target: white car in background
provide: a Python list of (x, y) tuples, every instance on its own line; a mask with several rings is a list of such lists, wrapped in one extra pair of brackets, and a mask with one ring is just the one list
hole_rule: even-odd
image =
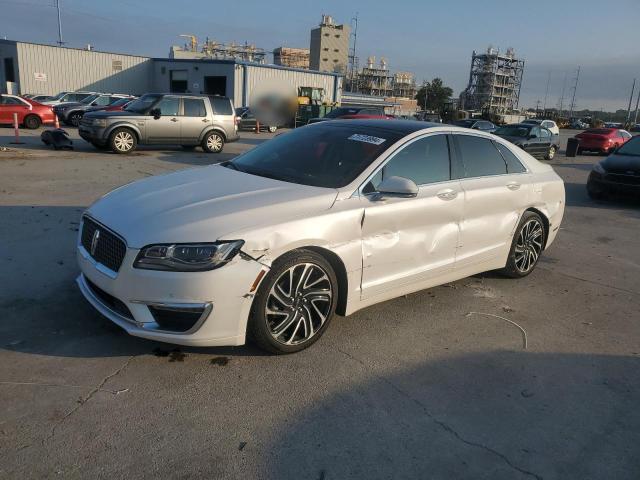
[(532, 124), (539, 125), (546, 128), (551, 131), (554, 136), (561, 134), (558, 126), (555, 122), (551, 120), (533, 119), (528, 119), (520, 123), (528, 124)]
[(417, 121), (347, 120), (314, 124), (278, 136), (226, 163), (153, 177), (118, 188), (97, 201), (83, 214), (77, 249), (81, 273), (76, 281), (85, 297), (101, 313), (133, 335), (170, 343), (199, 346), (242, 345), (249, 336), (261, 347), (275, 353), (290, 353), (308, 347), (324, 333), (334, 314), (347, 315), (385, 300), (497, 268), (510, 277), (524, 277), (533, 271), (541, 255), (557, 236), (565, 205), (564, 184), (552, 168), (495, 135), (449, 126), (429, 126)]

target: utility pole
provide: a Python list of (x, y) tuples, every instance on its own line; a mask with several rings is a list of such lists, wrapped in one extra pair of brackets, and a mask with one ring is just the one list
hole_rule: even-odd
[(567, 73), (565, 71), (565, 75), (563, 83), (562, 91), (559, 103), (559, 118), (562, 118), (564, 102), (564, 98), (565, 94), (567, 77)]
[(57, 15), (58, 25), (58, 45), (60, 46), (64, 45), (64, 43), (62, 37), (61, 13), (60, 6), (60, 0), (56, 0)]
[(352, 50), (350, 56), (350, 70), (348, 73), (349, 76), (348, 81), (349, 87), (349, 91), (354, 92), (355, 75), (357, 75), (358, 63), (356, 53), (357, 40), (358, 18), (358, 12), (356, 12), (356, 16), (351, 18), (352, 29), (353, 45)]
[(634, 92), (635, 91), (636, 79), (634, 78), (630, 97), (628, 107), (626, 121), (626, 123), (629, 123), (631, 113), (631, 109)]
[(546, 116), (546, 111), (548, 94), (549, 90), (550, 82), (551, 71), (548, 72), (548, 77), (547, 82), (545, 95), (544, 99), (543, 110), (543, 116), (547, 117)]
[(578, 83), (579, 79), (580, 71), (581, 67), (579, 66), (578, 66), (573, 89), (573, 93), (572, 100), (570, 108), (569, 120), (571, 120), (575, 106), (575, 100)]
[(541, 103), (539, 99), (536, 102), (536, 117), (539, 117), (539, 111), (540, 103)]
[(637, 95), (637, 98), (634, 117), (634, 124), (636, 124), (638, 120), (638, 114), (640, 103), (640, 88)]

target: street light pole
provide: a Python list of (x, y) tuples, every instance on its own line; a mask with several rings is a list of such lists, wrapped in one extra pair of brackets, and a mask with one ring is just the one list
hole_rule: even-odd
[(62, 46), (64, 43), (62, 39), (62, 32), (61, 17), (60, 4), (60, 0), (56, 0), (57, 15), (58, 25), (58, 42), (57, 42), (59, 46)]

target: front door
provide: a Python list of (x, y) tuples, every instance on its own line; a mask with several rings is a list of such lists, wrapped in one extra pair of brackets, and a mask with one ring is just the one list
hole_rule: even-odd
[(146, 126), (147, 142), (153, 144), (179, 144), (181, 140), (181, 130), (179, 113), (180, 109), (180, 98), (172, 96), (165, 96), (154, 108), (160, 109), (161, 117), (155, 119), (152, 115), (147, 121)]
[[(362, 251), (363, 257), (362, 298), (371, 298), (396, 288), (402, 288), (417, 282), (437, 278), (450, 270), (454, 265), (463, 205), (463, 200), (459, 180), (452, 180), (449, 152), (449, 142), (446, 134), (432, 134), (413, 141), (394, 154), (361, 191), (361, 198), (365, 209), (362, 230)], [(411, 179), (420, 187), (416, 198), (380, 197), (375, 190), (383, 179), (391, 176), (398, 176)]]
[(460, 183), (464, 193), (464, 210), (460, 233), (460, 241), (456, 259), (456, 267), (461, 269), (480, 263), (495, 261), (499, 263), (504, 256), (505, 261), (511, 243), (511, 238), (521, 213), (529, 202), (530, 188), (525, 170), (513, 154), (506, 150), (504, 154), (509, 154), (511, 158), (505, 158), (490, 139), (466, 134), (454, 134), (456, 150), (464, 165), (464, 173)]

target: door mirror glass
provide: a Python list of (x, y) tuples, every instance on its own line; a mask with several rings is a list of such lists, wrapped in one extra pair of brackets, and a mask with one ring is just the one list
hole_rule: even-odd
[(150, 115), (154, 117), (153, 118), (157, 120), (158, 119), (161, 117), (161, 112), (160, 108), (154, 108), (149, 111)]
[(417, 197), (418, 187), (413, 180), (402, 177), (396, 176), (392, 176), (383, 180), (377, 188), (378, 193), (382, 196)]

